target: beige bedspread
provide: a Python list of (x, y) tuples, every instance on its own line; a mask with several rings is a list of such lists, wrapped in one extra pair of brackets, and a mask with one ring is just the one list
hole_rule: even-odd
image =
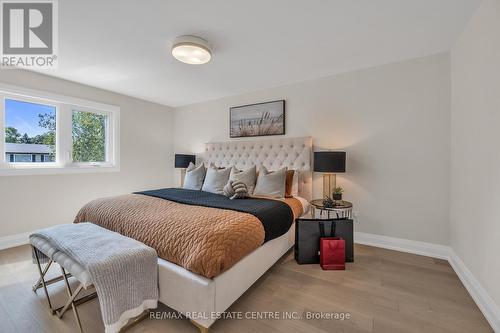
[[(228, 269), (245, 256), (263, 244), (265, 233), (261, 222), (253, 215), (246, 213), (223, 209), (182, 204), (159, 198), (136, 194), (120, 196), (94, 200), (83, 207), (75, 218), (75, 223), (84, 222), (91, 222), (105, 228), (140, 241), (156, 250), (159, 257), (181, 266), (193, 272), (209, 278), (213, 278)], [(302, 204), (295, 198), (282, 199), (291, 207), (295, 217), (302, 215)]]

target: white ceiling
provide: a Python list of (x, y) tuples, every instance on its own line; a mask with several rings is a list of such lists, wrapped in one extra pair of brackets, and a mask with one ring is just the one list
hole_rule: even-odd
[[(150, 0), (146, 1), (102, 0), (59, 0), (60, 22), (60, 44), (59, 69), (43, 73), (171, 106), (179, 106), (334, 74), (408, 59), (449, 50), (455, 40), (479, 5), (480, 0), (201, 0)], [(175, 60), (170, 54), (171, 43), (177, 35), (192, 34), (208, 39), (213, 48), (213, 59), (209, 64), (199, 66), (187, 65)]]

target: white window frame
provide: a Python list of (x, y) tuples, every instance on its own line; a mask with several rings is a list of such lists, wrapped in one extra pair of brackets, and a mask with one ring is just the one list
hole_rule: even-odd
[[(87, 173), (110, 172), (118, 172), (120, 168), (120, 107), (112, 105), (35, 90), (4, 84), (0, 83), (0, 176), (34, 175), (41, 174)], [(56, 107), (56, 162), (9, 163), (5, 161), (5, 99), (14, 99), (32, 103), (49, 105)], [(106, 138), (106, 162), (76, 163), (72, 161), (72, 111), (91, 112), (108, 116)]]

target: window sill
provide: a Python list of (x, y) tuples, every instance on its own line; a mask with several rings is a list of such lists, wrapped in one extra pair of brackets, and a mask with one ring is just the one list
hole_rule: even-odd
[(11, 166), (0, 168), (0, 176), (20, 176), (43, 175), (72, 174), (106, 173), (113, 172), (119, 172), (121, 167), (114, 165), (96, 165), (64, 166), (66, 167), (54, 165), (46, 166), (19, 166)]

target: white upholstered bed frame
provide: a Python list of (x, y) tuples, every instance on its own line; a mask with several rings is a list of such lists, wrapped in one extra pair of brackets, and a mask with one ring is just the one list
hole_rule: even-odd
[[(289, 231), (284, 235), (266, 243), (245, 257), (228, 270), (212, 279), (195, 274), (179, 266), (159, 258), (159, 279), (160, 301), (171, 308), (189, 316), (197, 325), (207, 328), (216, 321), (211, 314), (224, 312), (235, 301), (261, 276), (294, 245), (294, 223)], [(235, 166), (241, 169), (246, 169), (254, 165), (264, 164), (270, 171), (285, 167), (299, 171), (299, 196), (310, 201), (312, 193), (311, 161), (312, 149), (312, 137), (304, 138), (292, 138), (245, 140), (215, 143), (207, 143), (203, 161), (222, 167)]]

